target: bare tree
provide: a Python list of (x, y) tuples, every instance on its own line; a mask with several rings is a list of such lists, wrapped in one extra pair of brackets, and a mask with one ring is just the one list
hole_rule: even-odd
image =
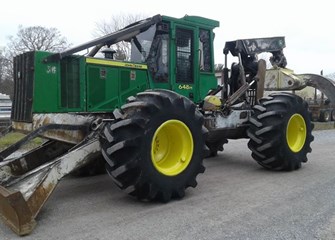
[[(143, 19), (147, 18), (148, 17), (142, 14), (120, 14), (118, 15), (113, 16), (108, 20), (103, 20), (97, 23), (96, 24), (96, 28), (93, 34), (94, 36), (98, 37), (109, 34), (113, 32), (117, 31), (127, 26), (128, 25)], [(116, 44), (111, 48), (117, 52), (113, 55), (116, 60), (129, 61), (130, 59), (130, 43), (128, 42), (123, 41)]]
[(326, 77), (332, 80), (335, 80), (335, 72), (333, 73), (332, 73), (325, 75)]
[(16, 36), (10, 36), (9, 39), (8, 49), (15, 55), (20, 54), (27, 51), (34, 51), (38, 50), (45, 51), (58, 52), (63, 50), (71, 46), (68, 43), (66, 38), (61, 35), (60, 31), (55, 28), (47, 28), (40, 26), (24, 27), (20, 25), (18, 29), (18, 32)]
[(0, 93), (9, 94), (7, 95), (12, 95), (13, 91), (12, 72), (12, 68), (11, 61), (9, 61), (5, 54), (5, 51), (0, 49)]
[(9, 36), (9, 42), (6, 47), (0, 53), (0, 90), (4, 93), (8, 94), (12, 96), (13, 92), (13, 83), (12, 79), (13, 73), (13, 57), (24, 52), (40, 50), (43, 51), (58, 52), (64, 50), (70, 46), (66, 38), (61, 35), (60, 31), (55, 28), (47, 28), (39, 26), (27, 27), (19, 26), (18, 31), (16, 36)]
[(3, 51), (4, 50), (0, 49), (0, 84), (4, 78), (5, 72), (5, 62), (6, 60), (4, 56)]

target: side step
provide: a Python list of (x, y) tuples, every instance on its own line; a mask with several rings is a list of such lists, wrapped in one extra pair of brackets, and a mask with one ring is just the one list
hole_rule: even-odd
[(72, 171), (81, 167), (100, 156), (100, 146), (96, 134), (91, 135), (86, 138), (80, 143), (75, 146), (58, 142), (51, 141), (32, 151), (18, 158), (7, 160), (0, 162), (0, 214), (6, 223), (13, 231), (19, 235), (26, 235), (32, 232), (36, 224), (35, 218), (61, 179)]

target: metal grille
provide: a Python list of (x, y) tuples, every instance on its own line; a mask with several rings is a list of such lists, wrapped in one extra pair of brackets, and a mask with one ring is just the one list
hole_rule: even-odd
[(124, 91), (129, 89), (130, 87), (130, 71), (128, 70), (124, 70), (126, 71), (121, 71), (121, 91)]
[(19, 55), (14, 58), (14, 95), (12, 109), (11, 117), (13, 121), (32, 122), (32, 109), (33, 89), (34, 67), (34, 52), (28, 52), (23, 54)]
[(88, 83), (87, 88), (88, 108), (91, 109), (95, 107), (106, 99), (106, 91), (103, 89), (106, 89), (106, 81), (107, 73), (106, 68), (89, 65), (87, 69), (87, 74), (88, 72), (87, 79)]
[(256, 93), (257, 95), (256, 89), (249, 89), (248, 92), (249, 103), (253, 106), (256, 104)]
[(199, 34), (200, 44), (201, 42), (202, 48), (200, 53), (201, 55), (201, 61), (200, 70), (206, 72), (210, 72), (212, 71), (211, 56), (211, 51), (210, 36), (210, 32), (207, 30), (200, 29)]
[(176, 29), (176, 59), (177, 63), (176, 70), (177, 68), (176, 77), (176, 82), (191, 83), (193, 83), (193, 53), (192, 55), (193, 42), (192, 40), (193, 32), (192, 30), (180, 29)]
[(80, 90), (79, 67), (79, 62), (78, 58), (73, 58), (69, 57), (69, 58), (62, 59), (61, 64), (61, 106), (65, 108), (79, 108), (80, 106)]

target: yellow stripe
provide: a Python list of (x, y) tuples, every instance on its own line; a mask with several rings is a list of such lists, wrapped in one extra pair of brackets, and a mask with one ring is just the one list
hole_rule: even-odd
[(147, 65), (143, 64), (138, 64), (126, 62), (121, 62), (109, 60), (100, 59), (92, 58), (86, 58), (86, 63), (96, 64), (103, 65), (113, 66), (122, 67), (132, 68), (141, 69), (147, 69)]

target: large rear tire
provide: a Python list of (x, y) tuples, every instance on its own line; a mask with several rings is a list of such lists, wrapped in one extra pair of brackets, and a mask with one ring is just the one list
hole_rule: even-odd
[(149, 200), (155, 199), (166, 202), (173, 198), (182, 198), (185, 194), (185, 189), (190, 186), (194, 188), (197, 184), (196, 177), (199, 173), (203, 173), (205, 169), (203, 165), (206, 129), (203, 125), (203, 116), (196, 108), (193, 102), (186, 98), (171, 91), (163, 90), (153, 90), (140, 93), (128, 99), (128, 103), (114, 113), (117, 119), (116, 123), (106, 124), (100, 139), (103, 154), (107, 162), (107, 171), (118, 187), (124, 190), (129, 194), (140, 199)]
[(298, 96), (287, 93), (273, 93), (269, 97), (261, 99), (259, 105), (253, 106), (254, 113), (250, 119), (250, 128), (246, 131), (250, 139), (248, 146), (252, 153), (252, 157), (262, 166), (267, 169), (276, 170), (284, 170), (288, 171), (300, 169), (302, 162), (307, 162), (307, 153), (311, 152), (310, 144), (314, 138), (311, 133), (313, 127), (308, 110), (308, 104)]

